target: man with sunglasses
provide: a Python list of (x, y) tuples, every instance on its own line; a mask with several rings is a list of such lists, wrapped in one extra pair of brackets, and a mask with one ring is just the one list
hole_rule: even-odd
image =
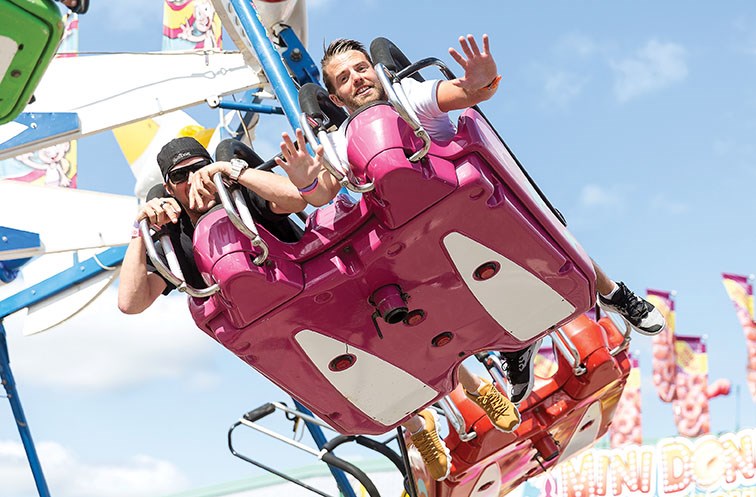
[(288, 214), (301, 211), (307, 205), (294, 185), (284, 177), (267, 171), (258, 170), (248, 167), (262, 162), (256, 153), (236, 140), (225, 140), (218, 145), (216, 153), (219, 160), (214, 162), (205, 148), (191, 136), (170, 140), (156, 157), (164, 180), (164, 193), (147, 201), (137, 215), (132, 236), (121, 269), (118, 301), (119, 309), (126, 314), (137, 314), (151, 306), (158, 297), (170, 293), (175, 287), (161, 276), (147, 259), (144, 242), (139, 234), (138, 224), (146, 218), (154, 228), (159, 228), (169, 224), (176, 225), (171, 237), (186, 283), (196, 288), (203, 288), (207, 286), (194, 264), (193, 241), (194, 227), (200, 217), (218, 203), (216, 188), (212, 179), (215, 174), (220, 172), (228, 184), (239, 184), (253, 218), (279, 239), (289, 242), (296, 241), (301, 232), (288, 218)]

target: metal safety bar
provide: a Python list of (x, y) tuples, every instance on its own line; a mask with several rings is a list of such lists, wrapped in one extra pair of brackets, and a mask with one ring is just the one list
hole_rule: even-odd
[(217, 283), (203, 289), (197, 289), (188, 285), (185, 281), (176, 257), (172, 243), (168, 235), (161, 235), (160, 240), (166, 255), (166, 263), (160, 257), (150, 234), (150, 229), (148, 219), (142, 219), (139, 224), (140, 234), (145, 244), (146, 250), (156, 269), (165, 279), (175, 286), (178, 291), (186, 293), (191, 296), (197, 298), (206, 298), (218, 292), (220, 288)]
[(398, 83), (398, 79), (381, 63), (377, 63), (375, 66), (376, 73), (386, 95), (388, 101), (401, 117), (411, 128), (416, 136), (422, 140), (424, 144), (421, 149), (407, 159), (411, 162), (417, 162), (427, 155), (431, 145), (431, 141), (430, 137), (417, 118), (404, 103), (407, 100), (405, 95), (403, 99), (398, 95), (397, 90), (402, 92), (401, 87), (397, 88), (392, 84), (394, 81)]
[[(236, 228), (250, 239), (253, 246), (261, 249), (262, 253), (253, 259), (253, 263), (258, 266), (262, 265), (267, 259), (269, 254), (268, 244), (260, 237), (255, 223), (240, 191), (236, 189), (230, 195), (223, 180), (223, 175), (219, 172), (214, 175), (213, 180), (224, 208), (227, 214), (229, 219)], [(233, 201), (231, 197), (233, 194)]]
[(438, 402), (447, 419), (451, 424), (457, 433), (461, 441), (466, 442), (471, 440), (477, 437), (477, 433), (474, 431), (467, 433), (464, 419), (461, 413), (457, 407), (447, 395), (438, 401)]
[[(247, 413), (240, 419), (232, 425), (228, 432), (228, 446), (233, 455), (271, 473), (324, 497), (332, 496), (299, 480), (244, 455), (240, 453), (234, 448), (232, 432), (240, 425), (246, 426), (316, 457), (326, 463), (330, 468), (339, 470), (349, 474), (359, 482), (370, 497), (381, 497), (374, 484), (364, 472), (354, 465), (336, 456), (332, 451), (338, 446), (348, 441), (356, 441), (362, 445), (384, 454), (397, 465), (395, 458), (385, 454), (387, 447), (377, 447), (381, 443), (368, 439), (362, 440), (366, 437), (338, 437), (330, 442), (323, 442), (321, 450), (316, 450), (298, 441), (286, 437), (257, 423), (256, 422), (278, 410), (282, 411), (304, 421), (308, 426), (315, 425), (333, 430), (328, 425), (309, 414), (277, 402), (269, 402)], [(345, 492), (344, 488), (339, 484), (341, 491)], [(347, 493), (353, 489), (348, 486)]]
[[(623, 333), (623, 341), (614, 348), (609, 351), (610, 355), (614, 357), (615, 356), (628, 348), (631, 341), (631, 336), (632, 328), (630, 324), (626, 319), (622, 318), (622, 322), (625, 326), (625, 330)], [(614, 324), (617, 325), (617, 320), (612, 317), (610, 313), (607, 314)]]
[(576, 377), (584, 374), (588, 371), (581, 362), (581, 358), (577, 348), (568, 336), (561, 329), (557, 329), (551, 334), (553, 342), (557, 349), (568, 362), (572, 368)]
[(323, 130), (318, 133), (319, 141), (316, 137), (309, 123), (308, 117), (305, 113), (301, 113), (300, 118), (300, 126), (310, 147), (314, 150), (318, 144), (323, 145), (324, 151), (324, 166), (329, 173), (334, 177), (341, 186), (355, 193), (365, 193), (373, 190), (375, 185), (371, 182), (360, 185), (351, 181), (349, 177), (349, 164), (341, 159), (339, 156), (326, 132)]

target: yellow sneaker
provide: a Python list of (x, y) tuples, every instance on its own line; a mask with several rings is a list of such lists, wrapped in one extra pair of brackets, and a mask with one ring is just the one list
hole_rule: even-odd
[(411, 439), (414, 446), (418, 449), (431, 477), (437, 481), (443, 481), (449, 474), (451, 466), (451, 457), (445, 443), (439, 438), (436, 426), (435, 414), (430, 410), (426, 409), (417, 414), (425, 421), (425, 428), (417, 433), (411, 435)]
[(505, 396), (490, 382), (482, 379), (482, 384), (478, 389), (477, 396), (471, 394), (465, 390), (465, 395), (483, 409), (494, 426), (501, 431), (509, 433), (515, 430), (520, 423), (520, 415), (515, 405)]

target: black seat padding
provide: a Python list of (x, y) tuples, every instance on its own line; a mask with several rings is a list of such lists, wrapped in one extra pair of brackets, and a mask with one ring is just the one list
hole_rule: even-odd
[(218, 144), (215, 153), (217, 161), (228, 161), (233, 158), (243, 159), (252, 168), (256, 168), (264, 162), (255, 151), (244, 143), (236, 139), (225, 139)]
[[(370, 53), (373, 64), (381, 63), (393, 73), (397, 73), (411, 64), (409, 60), (401, 50), (392, 42), (386, 38), (378, 37), (371, 42), (370, 47)], [(411, 77), (420, 82), (424, 81), (423, 77), (415, 72)]]
[(328, 92), (322, 87), (314, 83), (307, 83), (300, 88), (298, 98), (301, 109), (307, 116), (316, 120), (327, 130), (333, 127), (338, 128), (347, 117), (346, 112), (335, 104), (329, 99)]

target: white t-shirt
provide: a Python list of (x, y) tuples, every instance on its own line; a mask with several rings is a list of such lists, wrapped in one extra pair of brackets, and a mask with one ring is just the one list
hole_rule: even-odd
[[(456, 127), (451, 121), (448, 114), (440, 110), (437, 99), (437, 86), (440, 80), (432, 80), (419, 82), (411, 78), (402, 79), (401, 85), (410, 104), (422, 126), (426, 130), (433, 141), (444, 142), (450, 141), (456, 133)], [(347, 157), (346, 130), (345, 121), (334, 136), (334, 143), (338, 154), (345, 162)]]

